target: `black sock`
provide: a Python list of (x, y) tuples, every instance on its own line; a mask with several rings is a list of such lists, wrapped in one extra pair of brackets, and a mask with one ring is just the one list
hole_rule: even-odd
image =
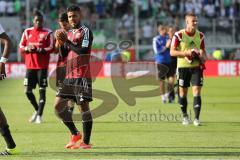
[(61, 112), (55, 111), (57, 112), (56, 114), (60, 117), (63, 122), (68, 128), (70, 131), (72, 135), (77, 135), (79, 132), (74, 123), (73, 124), (72, 116), (71, 112), (68, 111), (68, 107), (64, 107), (64, 108)]
[(31, 92), (27, 92), (26, 95), (33, 107), (34, 107), (35, 111), (38, 111), (38, 105), (35, 97), (33, 93)]
[(198, 97), (194, 97), (193, 106), (195, 114), (195, 119), (199, 119), (201, 108), (201, 96), (196, 96)]
[(9, 129), (9, 126), (7, 125), (1, 128), (0, 129), (1, 134), (4, 138), (8, 148), (11, 149), (15, 148), (16, 146), (16, 145), (12, 137), (11, 133)]
[(187, 98), (185, 97), (179, 97), (179, 102), (183, 115), (183, 117), (189, 116), (187, 114), (187, 103), (188, 105)]
[(63, 122), (68, 128), (70, 131), (72, 135), (77, 135), (79, 132), (74, 123), (72, 122)]
[(39, 106), (37, 114), (41, 116), (42, 116), (45, 104), (46, 98), (46, 92), (45, 87), (44, 89), (40, 89), (39, 92), (40, 95)]
[(169, 94), (169, 98), (170, 100), (174, 100), (175, 98), (175, 94), (174, 90), (175, 89), (171, 90)]
[(85, 144), (89, 144), (90, 142), (91, 133), (92, 129), (92, 124), (93, 124), (91, 112), (89, 111), (85, 111), (87, 112), (83, 112), (82, 115), (82, 120), (83, 128), (84, 138), (83, 140)]

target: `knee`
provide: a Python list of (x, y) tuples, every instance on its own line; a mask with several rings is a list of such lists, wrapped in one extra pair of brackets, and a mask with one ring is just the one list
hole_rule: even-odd
[(89, 109), (88, 111), (82, 112), (82, 121), (85, 122), (92, 121), (93, 120), (92, 115)]
[(33, 94), (32, 89), (33, 88), (27, 87), (26, 87), (24, 91), (26, 95)]
[(201, 88), (199, 87), (193, 87), (193, 96), (196, 97), (201, 95)]

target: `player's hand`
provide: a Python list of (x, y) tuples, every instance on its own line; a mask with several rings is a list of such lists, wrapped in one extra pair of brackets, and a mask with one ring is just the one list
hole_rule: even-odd
[(0, 80), (2, 80), (6, 78), (5, 65), (4, 63), (0, 62)]
[(67, 40), (67, 34), (63, 29), (59, 29), (57, 30), (56, 30), (54, 35), (56, 40), (57, 45), (62, 46)]
[(32, 45), (28, 45), (26, 49), (26, 53), (27, 52), (31, 53), (36, 51), (36, 46)]
[(36, 53), (43, 54), (47, 53), (45, 52), (47, 51), (43, 48), (36, 48)]
[(165, 45), (166, 48), (170, 48), (171, 44), (171, 40), (169, 38), (166, 43), (166, 47)]
[(199, 58), (200, 56), (200, 50), (199, 50), (195, 48), (194, 48), (192, 49), (191, 50), (193, 59), (194, 58)]
[(188, 50), (184, 52), (184, 55), (185, 57), (192, 56), (192, 51), (190, 50)]

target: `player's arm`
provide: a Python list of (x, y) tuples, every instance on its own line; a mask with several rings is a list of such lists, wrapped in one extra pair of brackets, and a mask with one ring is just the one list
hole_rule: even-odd
[(54, 38), (52, 32), (49, 32), (48, 36), (47, 34), (46, 44), (47, 42), (47, 47), (41, 48), (36, 48), (36, 52), (42, 54), (48, 53), (52, 53), (54, 50)]
[(11, 46), (12, 48), (12, 43), (8, 35), (4, 32), (0, 34), (0, 38), (3, 42), (4, 43), (4, 47), (2, 56), (0, 60), (0, 80), (3, 80), (6, 76), (5, 67), (5, 63), (7, 62), (10, 52)]
[(180, 43), (179, 35), (178, 37), (176, 34), (175, 34), (172, 40), (170, 50), (170, 54), (171, 56), (182, 57), (190, 56), (192, 55), (192, 51), (190, 50), (184, 51), (180, 51), (179, 52), (178, 47)]
[(24, 54), (25, 52), (26, 54), (29, 53), (35, 52), (35, 48), (36, 50), (35, 46), (31, 45), (27, 45), (27, 30), (25, 30), (22, 35), (22, 37), (19, 45), (20, 53)]
[(89, 49), (93, 39), (92, 33), (93, 32), (89, 31), (89, 29), (85, 29), (84, 32), (84, 34), (83, 34), (81, 42), (77, 43), (79, 44), (73, 44), (71, 41), (67, 40), (66, 39), (65, 45), (67, 45), (69, 49), (70, 50), (74, 51), (76, 54), (81, 55), (88, 54)]
[(65, 43), (65, 44), (68, 48), (76, 53), (76, 54), (80, 55), (87, 54), (89, 49), (88, 47), (85, 47), (78, 45), (73, 44), (71, 41), (67, 40)]
[(0, 34), (0, 37), (4, 44), (4, 49), (2, 55), (2, 57), (7, 58), (9, 57), (11, 46), (12, 48), (12, 43), (8, 35), (4, 32), (5, 33)]
[(153, 41), (153, 47), (154, 53), (158, 54), (162, 54), (168, 49), (167, 46), (161, 45), (158, 44), (157, 38), (154, 38)]
[(200, 49), (199, 53), (199, 57), (201, 61), (201, 63), (203, 63), (204, 64), (207, 59), (207, 56), (205, 48), (204, 36), (202, 36), (201, 41)]
[(27, 30), (25, 30), (22, 35), (21, 42), (20, 40), (19, 47), (20, 53), (24, 54), (24, 53), (28, 52), (27, 44), (26, 31)]
[(68, 54), (69, 50), (66, 44), (62, 45), (59, 47), (59, 55), (62, 57), (66, 57)]

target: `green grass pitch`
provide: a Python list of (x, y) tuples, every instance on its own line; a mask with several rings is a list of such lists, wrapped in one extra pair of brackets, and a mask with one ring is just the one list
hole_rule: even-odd
[[(180, 120), (180, 109), (177, 103), (162, 105), (160, 97), (137, 98), (135, 106), (128, 106), (121, 98), (117, 98), (118, 101), (117, 106), (114, 110), (95, 119), (94, 124), (91, 141), (94, 147), (90, 150), (67, 150), (63, 148), (70, 136), (68, 131), (55, 115), (53, 106), (55, 94), (55, 91), (49, 88), (47, 92), (47, 101), (43, 119), (45, 123), (38, 125), (28, 123), (28, 119), (32, 113), (33, 110), (24, 93), (23, 80), (12, 80), (10, 79), (0, 82), (0, 104), (7, 117), (13, 135), (21, 154), (9, 157), (0, 157), (0, 159), (23, 160), (54, 160), (101, 159), (240, 159), (240, 80), (238, 76), (237, 78), (206, 78), (202, 93), (202, 101), (203, 101), (201, 118), (202, 126), (196, 127), (192, 125), (186, 126), (182, 126)], [(116, 96), (118, 96), (112, 85), (111, 79), (97, 79), (94, 83), (93, 88), (109, 92)], [(190, 111), (193, 118), (192, 101), (191, 92), (188, 97), (189, 104), (188, 111)], [(151, 86), (134, 87), (135, 90), (147, 90), (155, 88)], [(97, 99), (90, 104), (94, 108), (103, 102)], [(3, 138), (0, 138), (0, 149), (4, 149), (5, 145)], [(76, 124), (81, 131), (82, 129), (81, 121)], [(79, 110), (75, 109), (76, 114)], [(39, 93), (36, 89), (35, 93)]]

